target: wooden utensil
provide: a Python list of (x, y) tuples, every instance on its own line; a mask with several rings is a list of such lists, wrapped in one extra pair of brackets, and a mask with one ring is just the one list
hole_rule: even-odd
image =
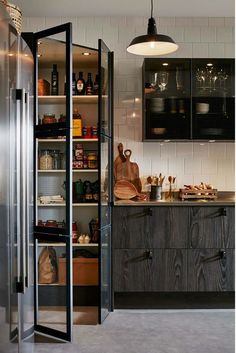
[(130, 149), (126, 149), (124, 152), (124, 154), (126, 158), (126, 162), (124, 162), (124, 166), (126, 174), (126, 179), (133, 183), (139, 193), (141, 192), (142, 188), (141, 179), (140, 181), (139, 174), (139, 168), (137, 163), (133, 162), (130, 161), (130, 159), (132, 152)]
[(133, 198), (137, 196), (141, 199), (143, 199), (147, 196), (146, 195), (140, 194), (137, 190), (135, 186), (130, 182), (126, 180), (119, 180), (121, 181), (117, 181), (114, 187), (114, 194), (117, 198), (125, 200), (128, 200)]

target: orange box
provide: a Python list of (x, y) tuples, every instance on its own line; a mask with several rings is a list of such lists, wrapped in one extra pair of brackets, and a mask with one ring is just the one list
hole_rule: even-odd
[[(91, 286), (98, 285), (98, 259), (96, 258), (73, 258), (73, 285), (87, 286)], [(58, 278), (58, 283), (61, 284), (66, 284), (66, 259), (61, 257), (59, 257)]]

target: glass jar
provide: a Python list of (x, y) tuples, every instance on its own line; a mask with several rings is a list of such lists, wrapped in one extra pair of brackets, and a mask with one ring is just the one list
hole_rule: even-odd
[(55, 117), (55, 114), (51, 114), (47, 113), (49, 114), (44, 114), (42, 121), (42, 124), (49, 124), (56, 123), (57, 121)]
[(62, 170), (66, 170), (66, 154), (64, 153), (60, 153), (60, 160), (61, 168)]
[(58, 150), (52, 150), (51, 153), (53, 161), (52, 162), (52, 169), (55, 170), (60, 170), (61, 168), (61, 164), (60, 151)]
[(97, 163), (97, 155), (94, 153), (89, 153), (87, 157), (88, 167), (90, 169), (96, 169), (98, 164)]
[(53, 159), (49, 150), (42, 150), (41, 153), (41, 155), (39, 159), (39, 169), (42, 170), (52, 170), (53, 164)]

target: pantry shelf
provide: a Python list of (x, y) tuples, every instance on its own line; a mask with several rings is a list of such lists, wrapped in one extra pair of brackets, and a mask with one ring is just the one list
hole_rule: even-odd
[[(40, 104), (65, 104), (66, 102), (66, 96), (64, 95), (60, 95), (56, 96), (38, 96), (39, 105)], [(72, 98), (74, 103), (87, 104), (97, 104), (98, 102), (98, 96), (96, 95), (85, 95), (83, 96), (72, 96)]]
[[(61, 247), (65, 247), (65, 244), (63, 243), (54, 243), (47, 242), (43, 243), (38, 243), (37, 245), (40, 247), (44, 246)], [(98, 247), (98, 244), (96, 243), (81, 244), (79, 243), (72, 243), (72, 246), (75, 247)]]

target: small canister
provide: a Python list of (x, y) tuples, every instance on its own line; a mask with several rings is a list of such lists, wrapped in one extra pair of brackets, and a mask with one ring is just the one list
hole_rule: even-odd
[(75, 158), (77, 161), (82, 160), (83, 160), (83, 153), (84, 155), (83, 149), (83, 145), (81, 144), (77, 144), (75, 147)]
[(42, 124), (47, 124), (56, 123), (57, 121), (55, 117), (55, 114), (44, 114), (42, 121)]
[(77, 224), (74, 220), (72, 223), (72, 241), (73, 243), (77, 243), (78, 239), (78, 229)]
[(161, 200), (161, 196), (162, 188), (163, 187), (155, 185), (151, 185), (151, 187), (150, 200), (154, 201), (159, 200)]
[(88, 168), (91, 169), (96, 169), (98, 165), (97, 162), (97, 155), (94, 153), (89, 153), (87, 157), (88, 163)]
[(45, 226), (48, 227), (58, 228), (58, 225), (56, 220), (47, 220)]
[(92, 129), (92, 138), (97, 138), (98, 136), (98, 130), (96, 126), (93, 126)]

